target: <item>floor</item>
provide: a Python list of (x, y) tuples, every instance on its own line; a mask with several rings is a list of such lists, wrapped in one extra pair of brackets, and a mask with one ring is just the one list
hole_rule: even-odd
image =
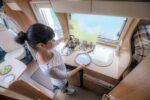
[(72, 95), (69, 95), (61, 93), (61, 91), (57, 91), (57, 92), (56, 96), (54, 100), (101, 100), (101, 96), (88, 90), (77, 87), (72, 87), (76, 89), (76, 93)]

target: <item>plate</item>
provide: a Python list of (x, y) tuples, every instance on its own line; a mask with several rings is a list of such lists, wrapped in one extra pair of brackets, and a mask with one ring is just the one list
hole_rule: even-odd
[(3, 78), (3, 82), (6, 83), (10, 83), (15, 79), (15, 75), (13, 74), (9, 74), (11, 75), (8, 75)]
[(75, 60), (77, 64), (82, 64), (87, 65), (91, 63), (91, 59), (89, 55), (85, 53), (82, 53), (77, 55)]
[(0, 69), (0, 75), (4, 75), (8, 73), (12, 70), (12, 66), (11, 65), (8, 65), (4, 66), (4, 67)]

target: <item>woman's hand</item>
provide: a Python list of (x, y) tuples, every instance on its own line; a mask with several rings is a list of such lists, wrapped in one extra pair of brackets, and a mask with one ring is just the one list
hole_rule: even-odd
[(86, 67), (84, 66), (86, 65), (82, 64), (78, 66), (74, 69), (70, 71), (69, 72), (69, 76), (71, 77), (72, 76), (82, 69)]
[(79, 65), (78, 67), (80, 70), (86, 67), (84, 64)]

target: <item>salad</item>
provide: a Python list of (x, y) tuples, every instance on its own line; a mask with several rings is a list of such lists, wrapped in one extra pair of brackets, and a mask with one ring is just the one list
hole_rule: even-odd
[(6, 74), (12, 70), (12, 66), (10, 65), (5, 66), (4, 68), (0, 69), (0, 75), (2, 75)]

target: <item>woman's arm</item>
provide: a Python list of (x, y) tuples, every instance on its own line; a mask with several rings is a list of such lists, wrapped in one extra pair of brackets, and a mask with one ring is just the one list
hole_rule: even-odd
[(79, 65), (78, 67), (73, 70), (72, 70), (68, 72), (70, 77), (74, 75), (79, 71), (85, 67), (85, 65)]
[(76, 74), (77, 72), (85, 67), (85, 65), (79, 65), (78, 67), (73, 70), (69, 71), (70, 72), (65, 73), (56, 67), (52, 68), (50, 73), (53, 78), (60, 79), (66, 79)]

